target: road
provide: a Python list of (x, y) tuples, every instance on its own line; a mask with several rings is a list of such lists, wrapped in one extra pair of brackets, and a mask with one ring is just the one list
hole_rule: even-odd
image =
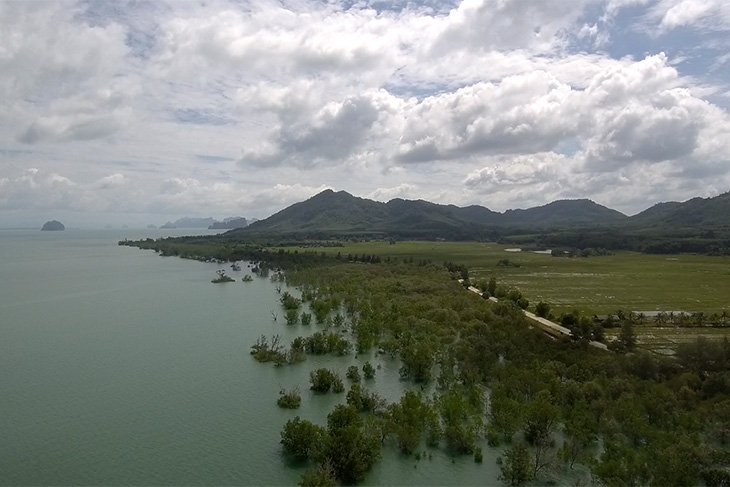
[[(526, 317), (539, 325), (540, 327), (549, 332), (551, 331), (566, 336), (572, 336), (572, 332), (568, 329), (558, 324), (544, 318), (536, 316), (536, 315), (526, 310), (523, 311)], [(603, 343), (595, 341), (590, 341), (589, 345), (602, 350), (608, 350), (608, 347)], [(480, 296), (484, 295), (477, 287), (470, 286), (466, 289)], [(489, 300), (493, 302), (498, 302), (498, 299), (494, 297), (489, 297)], [(463, 280), (459, 280), (459, 282), (463, 282)]]

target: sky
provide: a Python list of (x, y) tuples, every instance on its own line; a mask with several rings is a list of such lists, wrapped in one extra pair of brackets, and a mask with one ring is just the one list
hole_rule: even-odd
[(496, 211), (542, 205), (557, 199), (587, 198), (630, 215), (659, 202), (714, 196), (730, 190), (730, 3), (726, 0), (253, 0), (155, 1), (0, 0), (0, 227), (37, 226), (54, 217), (69, 226), (160, 224), (184, 216), (262, 218), (328, 188), (384, 202), (397, 197), (460, 205), (478, 204)]

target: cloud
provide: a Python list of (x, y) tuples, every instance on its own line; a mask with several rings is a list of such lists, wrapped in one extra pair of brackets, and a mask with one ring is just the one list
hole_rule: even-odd
[(384, 188), (378, 188), (366, 196), (366, 198), (378, 201), (386, 202), (396, 198), (409, 199), (413, 199), (417, 193), (418, 189), (418, 186), (406, 183), (404, 183), (394, 187)]
[(399, 143), (397, 159), (402, 162), (414, 162), (444, 159), (456, 159), (476, 154), (488, 154), (534, 152), (549, 150), (557, 145), (563, 137), (572, 137), (576, 131), (575, 120), (568, 112), (571, 89), (548, 73), (536, 72), (506, 78), (498, 85), (490, 83), (480, 83), (443, 95), (430, 97), (414, 105), (404, 114), (406, 127)]
[(111, 175), (100, 178), (94, 185), (95, 188), (102, 189), (106, 189), (117, 188), (125, 185), (126, 181), (124, 174), (116, 173)]
[(268, 143), (252, 149), (244, 150), (240, 163), (244, 165), (251, 164), (261, 166), (267, 166), (277, 164), (290, 164), (302, 167), (314, 166), (324, 163), (340, 162), (347, 159), (355, 149), (359, 147), (378, 118), (378, 111), (372, 99), (367, 96), (349, 97), (340, 103), (328, 103), (309, 119), (280, 125)]
[(51, 208), (72, 209), (81, 208), (81, 203), (77, 192), (78, 188), (70, 179), (55, 173), (47, 173), (35, 168), (29, 168), (18, 176), (0, 178), (0, 209), (7, 210), (34, 208)]
[(486, 0), (466, 0), (453, 10), (441, 24), (439, 33), (433, 44), (432, 49), (440, 54), (453, 54), (453, 50), (466, 49), (474, 49), (486, 51), (526, 49), (541, 53), (548, 52), (562, 45), (567, 30), (573, 28), (586, 6), (591, 2), (584, 0), (566, 0), (552, 4), (547, 9), (545, 4), (538, 0), (505, 0), (497, 2)]
[(145, 209), (145, 211), (157, 210), (166, 213), (179, 215), (190, 214), (190, 208), (195, 208), (195, 215), (230, 215), (237, 214), (244, 210), (248, 211), (248, 217), (257, 216), (267, 216), (281, 208), (310, 197), (328, 188), (324, 185), (313, 187), (298, 183), (292, 184), (277, 184), (257, 188), (253, 190), (247, 190), (233, 184), (216, 182), (206, 183), (193, 178), (171, 178), (162, 182), (159, 192)]
[(727, 55), (730, 8), (722, 0), (571, 0), (549, 3), (533, 0), (455, 0), (444, 2), (213, 0), (202, 2), (130, 2), (121, 7), (105, 2), (62, 0), (58, 2), (0, 2), (0, 212), (60, 208), (176, 217), (196, 214), (262, 216), (329, 186), (380, 199), (399, 197), (502, 208), (546, 202), (555, 197), (601, 197), (627, 211), (649, 202), (730, 188)]
[(105, 137), (118, 131), (130, 115), (125, 106), (136, 89), (122, 73), (127, 65), (126, 57), (129, 51), (125, 43), (125, 29), (118, 24), (110, 23), (104, 26), (92, 26), (77, 19), (83, 8), (71, 1), (45, 3), (42, 8), (35, 8), (40, 4), (24, 2), (4, 2), (0, 7), (0, 43), (3, 47), (0, 59), (0, 111), (5, 114), (0, 117), (13, 122), (17, 140), (27, 144), (35, 144), (47, 140), (87, 140)]

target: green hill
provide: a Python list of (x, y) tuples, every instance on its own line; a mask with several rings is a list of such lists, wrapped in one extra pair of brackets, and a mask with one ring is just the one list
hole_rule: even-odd
[(630, 218), (630, 223), (645, 225), (663, 225), (687, 227), (706, 226), (725, 226), (730, 225), (730, 192), (709, 198), (702, 198), (696, 197), (681, 203), (677, 202), (660, 203)]
[(326, 190), (309, 199), (286, 208), (266, 219), (255, 222), (244, 229), (238, 229), (228, 234), (247, 236), (302, 236), (324, 238), (332, 236), (363, 235), (376, 235), (406, 238), (442, 238), (452, 240), (479, 239), (493, 236), (496, 228), (514, 226), (550, 226), (599, 225), (621, 221), (627, 217), (620, 213), (597, 204), (589, 200), (564, 200), (525, 210), (510, 210), (504, 213), (498, 213), (477, 205), (462, 208), (452, 205), (442, 205), (420, 200), (392, 199), (387, 204), (353, 196), (343, 191)]

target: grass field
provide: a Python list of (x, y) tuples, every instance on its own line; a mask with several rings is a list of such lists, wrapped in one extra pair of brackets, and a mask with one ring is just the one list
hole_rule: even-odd
[[(730, 335), (728, 328), (696, 327), (684, 328), (672, 327), (638, 326), (635, 330), (638, 340), (638, 347), (664, 355), (669, 355), (673, 354), (678, 345), (689, 342), (700, 336), (703, 336), (709, 339), (720, 339), (726, 336)], [(610, 341), (618, 335), (619, 329), (614, 329), (606, 330), (606, 342)]]
[[(348, 243), (343, 247), (318, 248), (314, 250), (332, 253), (371, 254), (418, 260), (428, 259), (439, 264), (447, 260), (469, 267), (471, 279), (496, 277), (498, 283), (516, 287), (534, 304), (541, 300), (548, 302), (556, 314), (575, 309), (586, 315), (613, 313), (618, 310), (629, 311), (701, 311), (708, 313), (730, 310), (730, 258), (695, 255), (651, 255), (629, 252), (620, 252), (612, 256), (581, 258), (559, 258), (531, 252), (508, 252), (506, 246), (489, 243), (425, 242), (401, 242), (391, 245), (387, 242)], [(499, 266), (498, 261), (508, 259), (514, 266)]]

